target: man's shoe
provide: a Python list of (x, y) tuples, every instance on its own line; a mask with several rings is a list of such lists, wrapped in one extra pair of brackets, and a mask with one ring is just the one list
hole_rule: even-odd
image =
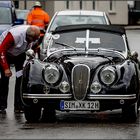
[(15, 106), (14, 108), (14, 112), (17, 113), (23, 113), (24, 111), (23, 106)]
[(14, 109), (14, 112), (17, 113), (22, 113), (25, 112), (21, 109)]

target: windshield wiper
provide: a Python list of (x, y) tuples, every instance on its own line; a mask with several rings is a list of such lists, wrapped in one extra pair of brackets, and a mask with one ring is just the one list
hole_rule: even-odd
[(75, 52), (76, 50), (76, 48), (70, 45), (64, 43), (56, 42), (55, 43), (55, 44), (62, 45), (62, 46), (72, 48)]

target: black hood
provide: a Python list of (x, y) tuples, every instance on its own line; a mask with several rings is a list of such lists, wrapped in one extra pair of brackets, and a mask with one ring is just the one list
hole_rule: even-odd
[(77, 57), (69, 57), (66, 61), (65, 59), (63, 63), (66, 67), (71, 65), (72, 67), (78, 64), (84, 64), (88, 66), (92, 69), (93, 69), (99, 66), (107, 63), (112, 62), (109, 58), (105, 57), (107, 58), (98, 56), (94, 57), (79, 56)]

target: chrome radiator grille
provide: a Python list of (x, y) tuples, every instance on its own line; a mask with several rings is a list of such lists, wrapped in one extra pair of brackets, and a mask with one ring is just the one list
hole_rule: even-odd
[(75, 66), (72, 70), (72, 86), (74, 98), (77, 100), (82, 100), (85, 98), (87, 91), (87, 87), (88, 89), (89, 84), (90, 70), (88, 66), (83, 64), (79, 64)]

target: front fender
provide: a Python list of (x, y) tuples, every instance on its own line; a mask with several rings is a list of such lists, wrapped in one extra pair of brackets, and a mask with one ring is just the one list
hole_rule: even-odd
[(22, 93), (30, 92), (30, 87), (34, 85), (44, 85), (44, 80), (42, 78), (42, 70), (44, 65), (39, 60), (35, 59), (28, 61), (28, 64), (27, 62), (23, 70), (22, 83)]
[(44, 85), (44, 81), (42, 77), (42, 72), (44, 65), (42, 62), (36, 59), (31, 62), (30, 63), (29, 77), (29, 81), (28, 84), (32, 85), (39, 84)]
[(121, 65), (120, 71), (121, 73), (120, 82), (123, 82), (126, 86), (127, 93), (128, 92), (132, 93), (130, 94), (134, 93), (138, 93), (139, 91), (139, 78), (138, 71), (137, 67), (135, 63), (129, 60), (127, 61)]

